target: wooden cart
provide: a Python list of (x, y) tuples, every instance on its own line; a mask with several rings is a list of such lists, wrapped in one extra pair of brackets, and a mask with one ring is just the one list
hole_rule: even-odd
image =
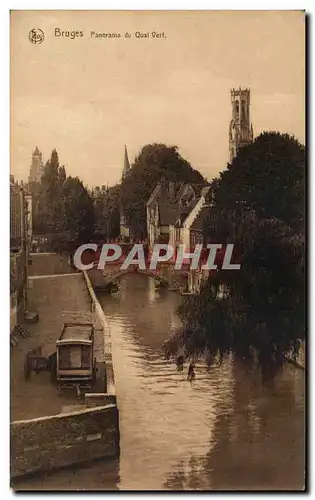
[(94, 330), (93, 323), (81, 322), (68, 322), (63, 325), (61, 335), (59, 339), (56, 343), (56, 353), (57, 357), (56, 362), (56, 378), (60, 389), (76, 387), (79, 396), (81, 388), (91, 388), (95, 381), (96, 373), (96, 360), (94, 356)]

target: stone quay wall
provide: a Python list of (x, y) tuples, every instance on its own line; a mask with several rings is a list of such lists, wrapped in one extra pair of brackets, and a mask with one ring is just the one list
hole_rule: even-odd
[(86, 462), (100, 458), (117, 457), (120, 451), (119, 444), (119, 418), (115, 391), (114, 374), (111, 351), (111, 339), (109, 326), (103, 311), (97, 299), (87, 274), (83, 272), (84, 282), (91, 300), (91, 309), (96, 315), (102, 331), (100, 351), (105, 358), (106, 386), (105, 392), (86, 393), (84, 404), (80, 406), (73, 406), (73, 410), (60, 413), (56, 415), (43, 416), (26, 420), (20, 420), (12, 421), (10, 425), (11, 465), (11, 478), (16, 478), (40, 472), (45, 472)]
[(112, 397), (116, 397), (115, 388), (114, 373), (112, 357), (112, 346), (111, 333), (107, 319), (94, 291), (92, 284), (87, 272), (83, 271), (84, 276), (89, 294), (91, 299), (92, 309), (95, 313), (103, 331), (104, 337), (105, 370), (106, 372), (106, 393)]
[(81, 463), (100, 458), (117, 456), (119, 452), (118, 412), (115, 403), (106, 405), (47, 417), (41, 417), (30, 420), (11, 422), (11, 479), (33, 473), (48, 471)]

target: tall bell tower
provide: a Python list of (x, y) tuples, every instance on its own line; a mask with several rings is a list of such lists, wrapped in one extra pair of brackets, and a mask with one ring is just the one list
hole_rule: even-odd
[(36, 147), (32, 155), (32, 163), (30, 167), (28, 182), (30, 183), (33, 182), (40, 182), (43, 172), (44, 166), (42, 160), (42, 154), (39, 150), (37, 146)]
[(231, 92), (232, 114), (232, 119), (230, 123), (229, 136), (229, 146), (230, 162), (232, 162), (239, 149), (253, 141), (253, 128), (250, 119), (250, 89), (240, 89), (232, 89)]

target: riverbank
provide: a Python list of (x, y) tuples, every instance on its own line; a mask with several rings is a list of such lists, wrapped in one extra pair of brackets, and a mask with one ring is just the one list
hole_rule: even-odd
[[(19, 477), (27, 474), (52, 470), (104, 457), (115, 457), (119, 452), (119, 429), (112, 363), (110, 353), (110, 345), (105, 347), (105, 338), (110, 336), (104, 327), (106, 320), (96, 298), (92, 297), (90, 288), (83, 274), (73, 274), (69, 265), (68, 269), (63, 261), (58, 266), (58, 256), (46, 254), (40, 257), (42, 270), (46, 275), (30, 277), (28, 281), (28, 305), (40, 315), (38, 323), (25, 325), (30, 336), (21, 338), (11, 352), (11, 477)], [(32, 373), (31, 378), (26, 380), (24, 374), (25, 355), (32, 349), (42, 347), (42, 356), (47, 357), (56, 350), (56, 341), (59, 337), (63, 323), (71, 316), (71, 321), (82, 318), (82, 314), (91, 317), (94, 324), (94, 355), (96, 359), (96, 381), (83, 398), (78, 399), (76, 391), (65, 390), (60, 393), (55, 385), (50, 382), (50, 372)], [(46, 276), (48, 266), (50, 272), (64, 270), (71, 271), (65, 274)], [(110, 362), (107, 376), (105, 361), (108, 357)], [(110, 382), (110, 393), (106, 392), (107, 378)]]
[(61, 470), (48, 475), (39, 475), (21, 480), (18, 490), (95, 490), (99, 491), (118, 490), (219, 491), (232, 489), (261, 490), (271, 489), (282, 490), (302, 490), (304, 485), (305, 453), (304, 371), (286, 364), (271, 388), (261, 387), (260, 378), (227, 360), (220, 366), (213, 366), (210, 371), (202, 364), (196, 364), (196, 381), (192, 384), (187, 382), (187, 364), (182, 372), (177, 372), (175, 365), (165, 360), (162, 347), (172, 327), (177, 326), (175, 310), (181, 298), (175, 293), (156, 292), (154, 281), (136, 273), (123, 278), (119, 294), (98, 296), (112, 333), (113, 355), (115, 371), (115, 385), (119, 402), (121, 449), (119, 460), (102, 460), (74, 469)]
[(11, 371), (10, 375), (11, 389), (11, 420), (20, 420), (60, 413), (64, 406), (76, 403), (75, 395), (68, 391), (59, 397), (56, 386), (51, 383), (49, 372), (32, 373), (30, 380), (25, 380), (24, 369), (25, 357), (29, 351), (41, 346), (43, 356), (48, 356), (56, 351), (56, 341), (60, 335), (65, 318), (62, 314), (63, 311), (90, 311), (90, 299), (82, 275), (66, 275), (55, 277), (29, 280), (28, 293), (29, 309), (39, 313), (39, 323), (25, 325), (29, 338), (21, 338), (18, 343), (11, 351)]

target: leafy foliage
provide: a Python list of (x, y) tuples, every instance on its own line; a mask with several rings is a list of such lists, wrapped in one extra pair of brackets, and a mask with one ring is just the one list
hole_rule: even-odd
[(60, 215), (61, 182), (59, 178), (59, 170), (60, 172), (58, 154), (55, 148), (52, 152), (50, 160), (48, 160), (44, 168), (43, 177), (42, 175), (39, 191), (37, 211), (36, 225), (34, 229), (40, 233), (55, 233)]
[(216, 196), (217, 204), (221, 207), (231, 208), (244, 203), (255, 211), (259, 218), (276, 217), (297, 230), (302, 229), (304, 214), (304, 176), (305, 148), (293, 138), (287, 135), (274, 132), (265, 133), (258, 136), (254, 142), (241, 149), (231, 165), (221, 173)]
[(95, 190), (93, 193), (95, 220), (95, 238), (99, 240), (107, 240), (115, 238), (119, 236), (120, 228), (120, 185), (116, 185), (109, 188), (100, 190), (96, 194)]
[(61, 188), (61, 195), (58, 214), (59, 216), (56, 227), (56, 235), (53, 240), (53, 245), (56, 251), (64, 251), (70, 253), (82, 244), (92, 241), (94, 230), (94, 213), (92, 200), (87, 190), (82, 183), (79, 178), (68, 177), (64, 182)]
[(176, 146), (169, 146), (154, 143), (144, 146), (138, 156), (136, 157), (130, 173), (122, 182), (121, 189), (121, 197), (123, 209), (126, 216), (131, 227), (132, 234), (142, 239), (146, 234), (146, 204), (157, 183), (163, 178), (172, 181), (180, 181), (201, 184), (206, 182), (200, 173), (192, 168), (190, 164), (180, 155)]
[[(221, 175), (215, 189), (215, 205), (203, 231), (208, 241), (234, 243), (241, 261), (241, 269), (236, 271), (218, 271), (207, 280), (200, 295), (191, 297), (178, 309), (184, 325), (166, 344), (166, 352), (170, 355), (184, 349), (186, 359), (196, 355), (205, 354), (210, 365), (215, 359), (222, 360), (225, 355), (232, 352), (240, 359), (258, 362), (265, 378), (274, 377), (288, 353), (296, 355), (299, 349), (299, 343), (304, 337), (305, 300), (304, 283), (304, 149), (294, 138), (276, 133), (264, 133), (248, 146), (240, 150), (239, 154)], [(223, 298), (218, 295), (219, 285), (229, 292)]]
[(36, 194), (35, 207), (34, 228), (36, 232), (43, 234), (50, 234), (52, 239), (51, 244), (53, 250), (63, 252), (71, 253), (76, 247), (85, 242), (89, 242), (93, 236), (94, 230), (94, 219), (93, 202), (87, 190), (83, 185), (79, 178), (67, 177), (65, 167), (59, 165), (58, 152), (54, 149), (52, 152), (50, 160), (46, 163), (40, 184), (34, 185), (30, 188)]

